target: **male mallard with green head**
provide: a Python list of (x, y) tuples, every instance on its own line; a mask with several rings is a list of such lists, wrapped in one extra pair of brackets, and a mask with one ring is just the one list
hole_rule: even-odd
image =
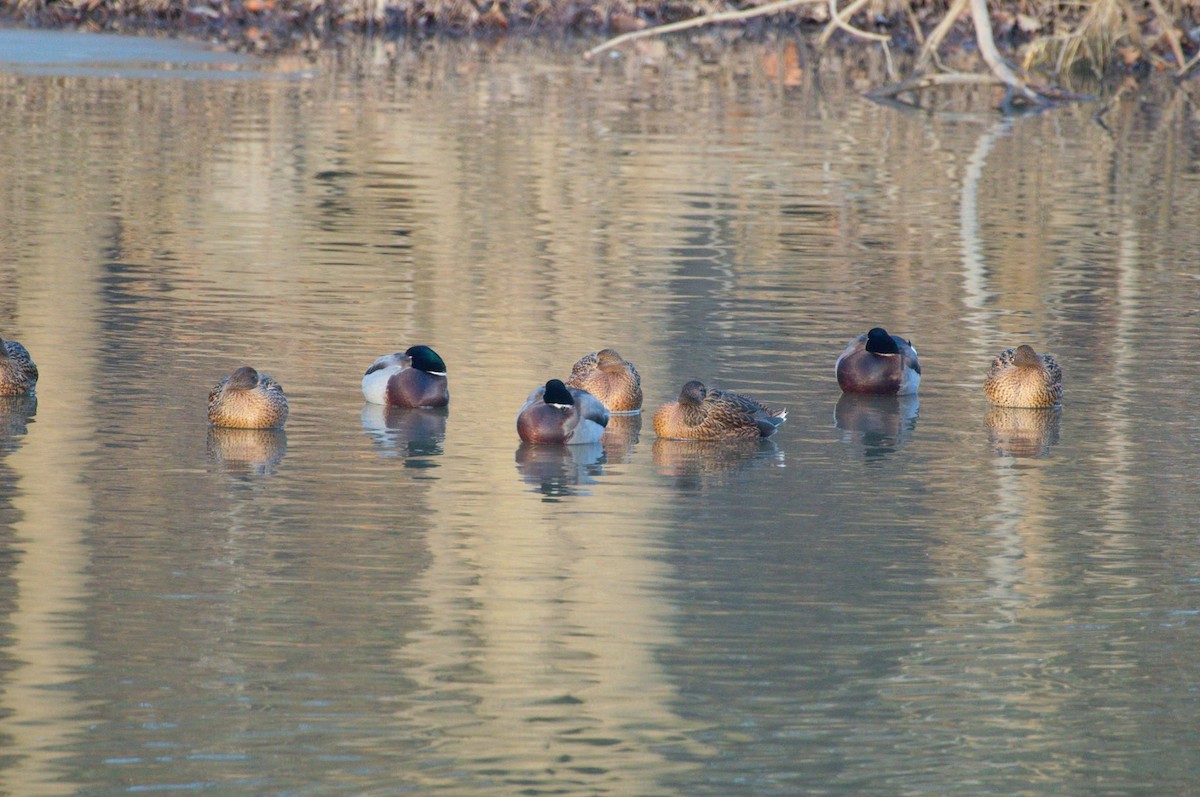
[(839, 385), (844, 392), (896, 395), (916, 394), (920, 382), (921, 370), (916, 351), (909, 340), (890, 334), (883, 328), (877, 327), (852, 339), (835, 363), (835, 371)]
[(408, 348), (403, 354), (397, 353), (380, 356), (366, 371), (361, 384), (363, 395), (368, 403), (413, 408), (427, 408), (447, 406), (449, 399), (446, 365), (441, 357), (428, 346), (418, 345)]
[(517, 421), (517, 431), (522, 441), (529, 443), (584, 444), (598, 442), (609, 422), (609, 412), (596, 398), (586, 391), (576, 388), (568, 388), (561, 380), (553, 379), (532, 392), (518, 414)]
[(661, 406), (654, 414), (654, 428), (658, 437), (667, 439), (711, 441), (770, 437), (786, 419), (786, 409), (780, 410), (771, 409), (753, 399), (732, 392), (706, 388), (701, 381), (691, 380), (684, 385), (677, 400)]
[(998, 406), (1026, 408), (1047, 408), (1059, 405), (1062, 400), (1062, 371), (1054, 357), (1048, 354), (1039, 355), (1029, 344), (1003, 350), (993, 361), (984, 384), (985, 393), (990, 402)]
[(243, 366), (221, 381), (210, 391), (208, 402), (208, 416), (211, 424), (219, 427), (261, 429), (282, 428), (288, 415), (288, 403), (281, 386), (268, 375), (260, 373), (250, 366)]

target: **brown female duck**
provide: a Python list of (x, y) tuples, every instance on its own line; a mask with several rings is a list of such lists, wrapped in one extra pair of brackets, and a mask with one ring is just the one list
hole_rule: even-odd
[(994, 359), (984, 383), (984, 391), (990, 402), (997, 406), (1027, 408), (1047, 408), (1059, 405), (1062, 400), (1062, 371), (1055, 358), (1050, 354), (1039, 355), (1030, 345), (1023, 345), (1006, 349)]
[(31, 391), (36, 385), (39, 375), (38, 370), (25, 347), (18, 341), (0, 339), (0, 395), (19, 395)]
[(786, 418), (786, 410), (773, 410), (752, 399), (732, 392), (706, 388), (700, 381), (692, 380), (684, 385), (677, 400), (661, 406), (654, 414), (654, 428), (658, 437), (667, 439), (711, 441), (770, 437)]
[(641, 411), (643, 398), (640, 375), (632, 363), (622, 358), (618, 352), (609, 347), (584, 356), (573, 366), (571, 375), (566, 382), (567, 386), (585, 390), (593, 395), (612, 413), (636, 413)]
[(281, 386), (268, 375), (260, 373), (250, 366), (242, 366), (211, 389), (208, 399), (208, 416), (211, 424), (219, 427), (261, 429), (282, 428), (288, 415), (288, 403)]

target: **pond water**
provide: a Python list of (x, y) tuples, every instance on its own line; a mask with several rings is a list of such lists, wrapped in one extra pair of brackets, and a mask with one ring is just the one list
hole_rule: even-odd
[[(116, 73), (43, 57), (42, 68), (0, 71), (0, 335), (24, 342), (42, 371), (35, 400), (5, 402), (0, 422), (0, 793), (25, 795), (126, 793), (730, 795), (815, 794), (1185, 794), (1200, 784), (1200, 369), (1200, 126), (1194, 87), (1133, 87), (1099, 120), (1093, 104), (1004, 119), (982, 91), (943, 113), (906, 113), (863, 100), (873, 65), (829, 58), (818, 76), (787, 42), (689, 57), (660, 45), (586, 64), (581, 45), (461, 42), (368, 48), (306, 60), (193, 62), (175, 53)], [(617, 419), (601, 445), (520, 447), (513, 418), (529, 390), (604, 345), (638, 363), (651, 412), (694, 377), (789, 410), (771, 443), (729, 446), (656, 441), (649, 416)], [(919, 400), (842, 398), (832, 365), (848, 338), (878, 324), (914, 340), (924, 365)], [(446, 359), (453, 401), (444, 413), (364, 407), (358, 380), (378, 354), (429, 343)], [(1057, 355), (1066, 373), (1064, 407), (1052, 413), (989, 410), (980, 385), (993, 355), (1023, 341)], [(285, 432), (209, 430), (204, 401), (213, 383), (245, 362), (272, 374), (292, 401)]]

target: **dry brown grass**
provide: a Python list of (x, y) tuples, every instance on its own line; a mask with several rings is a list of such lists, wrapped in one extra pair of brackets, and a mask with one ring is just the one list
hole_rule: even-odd
[(1117, 53), (1118, 44), (1130, 42), (1132, 29), (1126, 21), (1124, 0), (1091, 0), (1078, 6), (1085, 10), (1078, 22), (1064, 26), (1065, 30), (1052, 32), (1034, 39), (1026, 48), (1023, 61), (1026, 69), (1050, 68), (1056, 75), (1081, 70), (1090, 71), (1098, 76), (1102, 75)]

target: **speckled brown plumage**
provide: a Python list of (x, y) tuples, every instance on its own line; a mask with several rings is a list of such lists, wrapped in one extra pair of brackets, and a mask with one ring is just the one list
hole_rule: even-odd
[(629, 413), (641, 411), (643, 395), (640, 383), (640, 376), (632, 363), (623, 359), (619, 353), (609, 347), (584, 356), (573, 366), (571, 375), (566, 382), (567, 386), (585, 390), (597, 398), (612, 413)]
[(709, 441), (769, 437), (786, 418), (786, 410), (773, 410), (750, 398), (732, 392), (706, 388), (701, 382), (693, 380), (683, 386), (678, 400), (664, 405), (657, 410), (654, 416), (654, 426), (657, 436), (668, 439)]
[(989, 401), (998, 406), (1011, 407), (1040, 408), (1057, 406), (1062, 400), (1062, 370), (1052, 355), (1040, 355), (1029, 345), (1006, 349), (994, 359), (984, 384), (984, 390)]
[(38, 370), (25, 347), (18, 341), (0, 339), (0, 395), (19, 395), (32, 390), (36, 385), (39, 375)]
[(283, 427), (288, 415), (288, 403), (281, 386), (268, 375), (260, 373), (248, 366), (243, 366), (217, 384), (210, 392), (208, 399), (208, 418), (214, 426), (234, 428), (266, 429)]

